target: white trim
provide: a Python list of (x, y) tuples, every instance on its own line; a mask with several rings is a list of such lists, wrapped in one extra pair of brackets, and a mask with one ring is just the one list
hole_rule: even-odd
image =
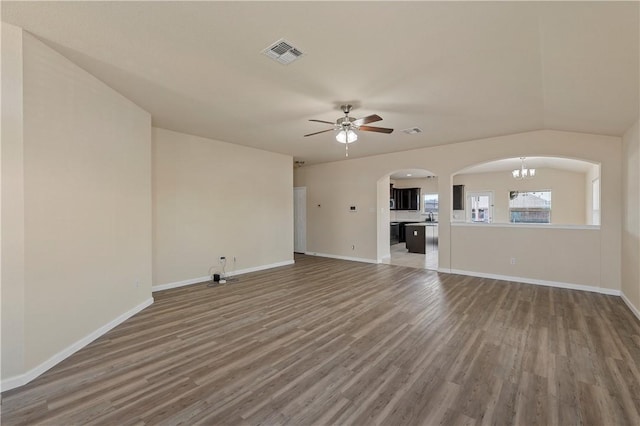
[(0, 384), (0, 388), (2, 392), (25, 385), (87, 345), (122, 323), (147, 307), (153, 304), (154, 300), (151, 296), (142, 303), (122, 314), (103, 326), (59, 352), (50, 358), (26, 373), (3, 380)]
[[(476, 272), (454, 269), (450, 269), (447, 273), (463, 275), (483, 278), (487, 278), (513, 282), (538, 285), (561, 288), (599, 293), (609, 295), (620, 296), (621, 294), (620, 290), (569, 283), (543, 280), (521, 277), (509, 276)], [(439, 272), (444, 272), (444, 270), (439, 270)]]
[(329, 254), (312, 252), (305, 252), (305, 255), (310, 255), (314, 256), (331, 258), (335, 259), (352, 261), (377, 264), (382, 262), (374, 259), (361, 258)]
[(626, 296), (623, 292), (619, 292), (622, 299), (627, 306), (638, 319), (639, 321), (640, 319), (640, 310), (631, 303), (631, 302)]
[(167, 284), (154, 285), (151, 287), (151, 291), (154, 292), (170, 289), (181, 287), (189, 285), (202, 283), (207, 281), (211, 281), (211, 275), (206, 275), (208, 276), (204, 276), (176, 282), (166, 283)]
[(227, 277), (265, 270), (274, 268), (279, 267), (291, 265), (295, 263), (293, 259), (285, 261), (270, 264), (253, 267), (226, 273), (225, 275)]
[(543, 224), (521, 223), (499, 223), (467, 222), (456, 220), (451, 220), (450, 225), (456, 227), (500, 228), (543, 229), (579, 230), (599, 230), (602, 228), (598, 225), (565, 225)]
[[(181, 281), (156, 285), (152, 286), (151, 290), (154, 292), (195, 284), (211, 281), (211, 275)], [(268, 269), (294, 264), (294, 259), (285, 261), (243, 269), (225, 273), (225, 277), (227, 277), (265, 270)]]

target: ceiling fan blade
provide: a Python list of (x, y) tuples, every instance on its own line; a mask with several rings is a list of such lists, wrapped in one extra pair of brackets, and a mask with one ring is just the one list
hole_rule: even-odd
[(370, 123), (380, 121), (382, 120), (382, 118), (376, 114), (374, 114), (362, 118), (356, 119), (352, 124), (356, 126), (359, 126)]
[(393, 132), (394, 129), (388, 128), (377, 127), (367, 126), (360, 126), (358, 130), (369, 131), (383, 133), (389, 134)]
[(335, 125), (335, 122), (330, 122), (328, 121), (313, 119), (308, 120), (314, 122), (324, 123), (332, 125)]
[(318, 134), (327, 132), (334, 131), (334, 129), (327, 129), (329, 130), (325, 130), (309, 134), (304, 135), (304, 137), (310, 136)]

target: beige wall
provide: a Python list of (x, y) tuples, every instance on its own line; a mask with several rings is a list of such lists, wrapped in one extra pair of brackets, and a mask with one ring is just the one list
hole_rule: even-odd
[(0, 336), (1, 350), (1, 375), (3, 379), (21, 374), (24, 370), (24, 196), (23, 90), (22, 29), (3, 23), (1, 27), (2, 35), (1, 44), (2, 64), (1, 96), (2, 101), (1, 110), (1, 134), (2, 142), (0, 146), (1, 166), (1, 253), (0, 272), (1, 332)]
[[(226, 272), (256, 268), (293, 260), (293, 162), (292, 157), (166, 130), (153, 128), (153, 284), (159, 286), (205, 277), (221, 269), (218, 260), (220, 256), (228, 257)], [(375, 186), (370, 190), (375, 194)], [(237, 259), (234, 266), (233, 256)]]
[[(308, 211), (307, 251), (347, 257), (353, 256), (352, 244), (356, 247), (357, 257), (373, 261), (378, 259), (376, 236), (381, 230), (377, 229), (377, 214), (376, 181), (396, 170), (413, 168), (429, 170), (438, 176), (439, 210), (439, 267), (444, 270), (452, 269), (452, 259), (456, 259), (456, 268), (472, 271), (473, 264), (466, 265), (461, 247), (452, 245), (450, 220), (452, 175), (470, 166), (500, 159), (524, 156), (549, 156), (573, 158), (601, 164), (601, 178), (603, 202), (602, 225), (599, 230), (573, 229), (567, 231), (577, 236), (570, 241), (584, 241), (595, 235), (596, 249), (587, 251), (588, 263), (598, 265), (600, 273), (595, 286), (615, 290), (620, 290), (620, 272), (621, 240), (620, 230), (622, 195), (621, 190), (621, 138), (550, 130), (542, 130), (487, 139), (303, 167), (295, 170), (295, 186), (307, 186)], [(569, 278), (553, 271), (563, 271), (562, 259), (549, 259), (551, 265), (536, 265), (548, 271), (540, 280), (557, 281)], [(356, 199), (361, 207), (358, 217), (350, 216), (344, 206)], [(456, 231), (461, 238), (477, 238), (473, 228), (467, 227)], [(485, 260), (490, 265), (492, 261), (492, 250), (485, 250), (473, 262)], [(512, 244), (521, 243), (517, 232), (506, 233)], [(564, 237), (562, 233), (554, 233), (546, 244), (554, 244)], [(577, 274), (570, 282), (580, 285), (593, 285), (592, 281), (581, 283), (581, 275)], [(530, 269), (524, 258), (521, 263), (523, 273)], [(501, 270), (486, 273), (500, 274)]]
[[(52, 359), (120, 316), (151, 299), (151, 132), (150, 115), (27, 33), (22, 33), (23, 75), (23, 158), (12, 154), (13, 170), (22, 168), (24, 181), (3, 179), (3, 197), (7, 186), (24, 197), (23, 224), (17, 216), (3, 217), (2, 232), (22, 227), (24, 253), (23, 312), (10, 314), (12, 319), (22, 323), (24, 347), (22, 362), (10, 357), (11, 365), (3, 363), (2, 380), (25, 373)], [(12, 304), (15, 294), (2, 292), (2, 303)], [(20, 350), (8, 344), (3, 335), (3, 351)], [(7, 105), (3, 96), (3, 107), (20, 109), (18, 104)], [(3, 266), (9, 253), (3, 249)], [(10, 140), (10, 146), (19, 145), (19, 140)], [(4, 164), (4, 120), (3, 115), (3, 160)]]
[(586, 225), (585, 212), (585, 174), (563, 170), (553, 169), (537, 169), (535, 178), (530, 180), (514, 180), (509, 171), (455, 175), (452, 183), (465, 185), (465, 196), (472, 191), (493, 191), (494, 202), (493, 223), (509, 223), (509, 192), (514, 190), (521, 191), (529, 191), (552, 190), (552, 205), (551, 224), (573, 224)]
[[(456, 249), (452, 251), (451, 268), (455, 271), (470, 271), (484, 274), (526, 278), (531, 280), (544, 281), (594, 287), (608, 287), (601, 284), (601, 264), (592, 260), (598, 259), (600, 254), (599, 233), (598, 229), (584, 230), (564, 229), (544, 227), (499, 225), (457, 224), (452, 226), (451, 245)], [(485, 255), (488, 250), (490, 255)]]
[(636, 312), (640, 312), (640, 119), (626, 132), (623, 138), (623, 178), (624, 206), (622, 226), (622, 291), (626, 298), (635, 307)]
[(593, 225), (599, 225), (599, 218), (594, 218), (593, 209), (593, 195), (594, 197), (593, 184), (594, 180), (598, 179), (599, 181), (600, 175), (600, 166), (596, 164), (593, 164), (585, 175), (584, 189), (585, 191), (585, 214), (586, 224)]
[(377, 227), (378, 231), (377, 236), (377, 246), (378, 260), (390, 257), (390, 221), (396, 219), (392, 219), (392, 213), (389, 208), (390, 186), (390, 181), (389, 176), (385, 176), (377, 182), (377, 202), (378, 207), (377, 222)]

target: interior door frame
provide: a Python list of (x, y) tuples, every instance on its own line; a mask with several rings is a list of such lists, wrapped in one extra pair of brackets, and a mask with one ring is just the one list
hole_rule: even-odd
[(306, 251), (306, 195), (306, 187), (293, 187), (293, 194), (294, 218), (294, 253), (305, 253)]

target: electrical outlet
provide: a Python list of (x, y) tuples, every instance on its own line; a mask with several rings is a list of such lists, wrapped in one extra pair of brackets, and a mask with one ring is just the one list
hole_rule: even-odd
[(516, 259), (515, 257), (511, 257), (510, 259), (510, 263), (511, 265), (515, 265), (516, 263)]
[(233, 262), (236, 262), (236, 256), (233, 256)]
[(219, 261), (220, 263), (224, 263), (226, 259), (226, 257), (224, 256), (220, 256)]
[(352, 245), (352, 250), (355, 250), (355, 245)]
[(135, 287), (138, 288), (140, 287), (140, 282), (141, 281), (137, 280), (135, 282)]

